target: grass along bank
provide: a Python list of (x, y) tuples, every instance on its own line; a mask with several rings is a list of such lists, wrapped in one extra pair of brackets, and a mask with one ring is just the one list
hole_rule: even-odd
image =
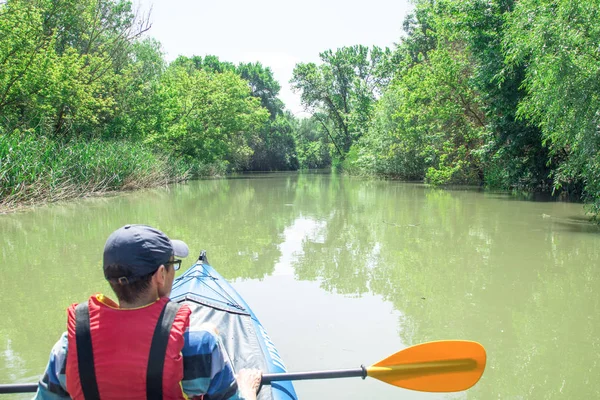
[(222, 168), (176, 159), (171, 156), (158, 154), (143, 144), (120, 140), (72, 139), (65, 141), (19, 132), (0, 135), (0, 212), (9, 212), (35, 205), (62, 200), (97, 195), (109, 192), (153, 187), (186, 180), (193, 176), (212, 175), (221, 173)]

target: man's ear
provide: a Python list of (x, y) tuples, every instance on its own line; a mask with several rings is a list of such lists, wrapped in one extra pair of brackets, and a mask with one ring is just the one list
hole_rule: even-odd
[(167, 272), (165, 266), (161, 265), (157, 270), (154, 275), (153, 279), (156, 279), (156, 283), (157, 283), (159, 287), (163, 287), (165, 285), (166, 281)]

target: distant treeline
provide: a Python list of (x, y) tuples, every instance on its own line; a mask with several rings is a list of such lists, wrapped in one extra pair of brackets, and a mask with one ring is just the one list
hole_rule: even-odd
[[(258, 63), (233, 64), (219, 61), (217, 57), (180, 57), (170, 64), (166, 63), (159, 43), (146, 35), (150, 25), (148, 16), (136, 14), (128, 0), (8, 0), (0, 3), (0, 204), (5, 208), (25, 203), (87, 195), (91, 193), (149, 186), (186, 179), (192, 176), (221, 174), (234, 170), (288, 170), (311, 164), (312, 153), (321, 151), (310, 143), (298, 156), (295, 133), (307, 131), (285, 108), (277, 97), (280, 89), (270, 69)], [(322, 166), (328, 163), (328, 156), (323, 156), (321, 161), (310, 166)]]
[(600, 1), (536, 0), (414, 0), (414, 11), (403, 21), (404, 35), (393, 50), (355, 46), (320, 53), (322, 64), (297, 64), (292, 83), (301, 92), (303, 103), (314, 111), (313, 119), (321, 126), (322, 135), (332, 141), (331, 156), (349, 172), (424, 181), (434, 184), (473, 184), (505, 189), (543, 190), (587, 201), (594, 215), (600, 210)]
[(331, 166), (352, 173), (421, 181), (436, 185), (471, 184), (504, 189), (543, 190), (587, 201), (593, 214), (600, 212), (600, 57), (599, 0), (576, 2), (562, 0), (415, 0), (413, 12), (403, 21), (404, 33), (393, 50), (357, 45), (321, 52), (321, 63), (299, 63), (291, 81), (312, 117), (297, 120), (278, 98), (280, 87), (269, 68), (257, 62), (235, 65), (212, 56), (181, 57), (167, 64), (158, 42), (148, 37), (149, 17), (135, 13), (129, 0), (8, 0), (0, 3), (0, 204), (8, 205), (152, 185), (200, 176), (247, 170), (288, 170)]

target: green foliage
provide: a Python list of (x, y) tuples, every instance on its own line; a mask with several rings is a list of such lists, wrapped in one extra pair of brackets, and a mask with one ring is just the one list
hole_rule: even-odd
[[(159, 42), (141, 36), (149, 27), (148, 21), (133, 13), (131, 1), (124, 0), (9, 0), (0, 4), (0, 120), (0, 132), (16, 132), (3, 137), (2, 191), (0, 201), (4, 203), (32, 199), (55, 198), (93, 191), (113, 190), (138, 185), (157, 184), (181, 177), (223, 173), (259, 164), (265, 169), (292, 169), (297, 167), (293, 133), (295, 126), (293, 116), (283, 113), (283, 103), (277, 98), (279, 87), (270, 70), (258, 63), (241, 64), (239, 68), (214, 56), (179, 58), (167, 66)], [(13, 154), (28, 154), (19, 163)], [(13, 142), (18, 137), (21, 142), (18, 146)]]
[(533, 121), (542, 129), (544, 142), (549, 149), (551, 161), (560, 165), (553, 171), (554, 189), (577, 190), (577, 186), (584, 185), (587, 198), (591, 201), (594, 214), (600, 212), (600, 137), (597, 132), (600, 121), (600, 100), (598, 96), (600, 85), (598, 78), (600, 71), (600, 58), (598, 54), (600, 3), (596, 0), (581, 2), (571, 2), (559, 0), (534, 1), (526, 0), (517, 4), (508, 21), (508, 33), (506, 40), (508, 66), (512, 68), (522, 68), (526, 66), (524, 85), (528, 96), (519, 104), (519, 115)]
[(353, 145), (350, 149), (341, 163), (341, 169), (345, 172), (351, 174), (355, 174), (355, 175), (359, 174), (359, 170), (357, 167), (357, 163), (359, 156), (359, 149), (357, 145)]
[(366, 135), (357, 143), (358, 151), (358, 158), (347, 169), (362, 174), (372, 174), (408, 180), (423, 180), (425, 168), (423, 153), (424, 149), (422, 138), (414, 129), (410, 129), (410, 118), (407, 125), (405, 119), (396, 111), (407, 102), (404, 91), (398, 85), (396, 90), (388, 90), (377, 104), (371, 127)]
[(207, 55), (203, 58), (198, 56), (188, 57), (180, 56), (171, 64), (171, 68), (180, 67), (192, 74), (199, 70), (203, 71), (209, 74), (232, 73), (239, 75), (249, 87), (250, 95), (259, 100), (261, 105), (269, 112), (269, 118), (263, 122), (261, 127), (254, 126), (255, 134), (247, 138), (247, 144), (249, 148), (233, 167), (235, 169), (271, 171), (272, 170), (287, 170), (297, 168), (293, 138), (291, 132), (293, 128), (293, 116), (284, 113), (284, 104), (278, 97), (280, 87), (279, 83), (275, 80), (271, 69), (259, 63), (241, 63), (236, 67), (232, 63), (220, 61), (216, 56)]
[(487, 119), (488, 126), (485, 146), (481, 148), (485, 174), (501, 170), (505, 171), (502, 175), (495, 174), (496, 178), (504, 177), (498, 183), (498, 187), (511, 187), (533, 190), (546, 189), (550, 183), (548, 176), (555, 165), (553, 161), (549, 159), (547, 150), (543, 145), (540, 129), (528, 120), (517, 118), (517, 107), (526, 94), (522, 89), (525, 70), (524, 66), (508, 69), (504, 61), (506, 49), (505, 45), (506, 25), (505, 21), (510, 18), (514, 5), (514, 1), (496, 0), (492, 1), (471, 0), (467, 1), (448, 1), (449, 6), (455, 16), (448, 28), (460, 33), (464, 37), (472, 55), (474, 85), (480, 93)]
[(354, 142), (360, 138), (366, 131), (376, 97), (388, 81), (390, 49), (383, 50), (375, 46), (371, 49), (365, 46), (358, 45), (338, 49), (334, 52), (330, 50), (320, 53), (322, 64), (318, 65), (311, 63), (306, 64), (300, 63), (294, 68), (293, 77), (291, 81), (293, 88), (301, 93), (302, 103), (325, 125), (331, 125), (329, 135), (338, 157), (342, 160)]
[(254, 141), (249, 144), (253, 151), (248, 169), (256, 171), (285, 170), (293, 170), (298, 169), (298, 161), (296, 151), (296, 144), (294, 140), (294, 132), (296, 128), (296, 124), (293, 115), (287, 112), (276, 116), (273, 120), (269, 119), (260, 131)]
[(323, 168), (329, 166), (331, 162), (328, 143), (327, 142), (326, 135), (322, 130), (320, 123), (315, 118), (305, 118), (300, 120), (295, 135), (295, 143), (298, 161), (300, 169), (314, 169)]
[[(589, 32), (598, 8), (598, 4), (586, 3), (585, 8), (571, 7), (562, 22), (552, 14), (560, 2), (519, 2), (516, 7), (512, 1), (454, 0), (430, 1), (415, 1), (415, 11), (404, 20), (405, 35), (392, 56), (395, 65), (394, 82), (386, 88), (375, 109), (368, 133), (359, 142), (358, 158), (353, 162), (360, 173), (375, 173), (407, 179), (418, 178), (437, 184), (452, 183), (485, 183), (489, 186), (507, 188), (546, 189), (553, 174), (555, 187), (577, 194), (583, 168), (574, 164), (571, 156), (573, 141), (561, 133), (565, 127), (557, 128), (557, 124), (566, 120), (558, 114), (566, 108), (555, 98), (568, 99), (567, 91), (576, 94), (572, 86), (560, 92), (547, 74), (543, 81), (539, 68), (532, 68), (530, 46), (535, 46), (540, 54), (547, 56), (546, 62), (567, 77), (565, 65), (558, 62), (554, 54), (560, 54), (565, 61), (573, 57), (563, 49), (575, 49), (582, 44), (578, 37), (589, 37), (589, 55), (593, 53), (595, 36), (577, 33), (567, 21), (580, 12), (588, 16), (588, 25), (579, 32)], [(555, 148), (550, 145), (559, 141), (546, 134), (542, 138), (540, 111), (557, 110), (551, 115), (546, 113), (547, 121), (553, 123), (555, 134), (568, 141)], [(591, 98), (596, 89), (594, 85), (582, 84), (590, 93), (578, 93), (568, 100), (575, 110), (575, 99)], [(577, 113), (593, 127), (593, 105), (588, 116), (580, 106), (570, 117)], [(537, 100), (522, 88), (532, 87), (544, 101)], [(555, 36), (571, 37), (574, 41), (555, 39)], [(593, 153), (594, 145), (585, 144), (585, 148)], [(572, 74), (565, 82), (578, 82)], [(586, 70), (579, 65), (570, 72)], [(580, 160), (591, 160), (590, 152)], [(537, 86), (530, 85), (535, 74)], [(553, 76), (562, 76), (556, 71)]]
[(264, 66), (260, 63), (240, 63), (236, 70), (239, 75), (248, 82), (252, 96), (260, 99), (261, 105), (269, 111), (269, 119), (258, 133), (258, 139), (250, 143), (253, 153), (247, 169), (264, 171), (273, 170), (289, 170), (298, 168), (293, 132), (295, 128), (294, 116), (284, 111), (284, 104), (278, 97), (280, 86), (274, 77), (270, 68)]
[(280, 90), (280, 85), (274, 78), (273, 74), (270, 68), (262, 66), (262, 63), (242, 63), (236, 68), (236, 72), (249, 83), (252, 95), (261, 99), (261, 105), (269, 111), (271, 120), (274, 120), (278, 115), (282, 114), (284, 106), (283, 102), (277, 97)]
[[(0, 70), (0, 113), (13, 122), (18, 106), (25, 107), (28, 103), (37, 101), (31, 94), (37, 94), (50, 84), (52, 78), (44, 72), (52, 70), (56, 57), (53, 47), (53, 40), (45, 34), (43, 27), (43, 15), (41, 11), (33, 2), (23, 1), (12, 1), (0, 6)], [(25, 118), (32, 118), (29, 113), (25, 112)]]
[(256, 135), (257, 131), (268, 118), (268, 112), (260, 106), (258, 99), (250, 95), (250, 90), (246, 82), (233, 72), (213, 73), (195, 69), (191, 70), (177, 64), (169, 67), (160, 82), (159, 93), (163, 97), (164, 117), (162, 129), (157, 129), (147, 137), (146, 142), (154, 144), (164, 151), (195, 159), (200, 159), (209, 164), (221, 160), (226, 160), (232, 169), (237, 169), (246, 164), (252, 153), (249, 143)]
[(398, 76), (380, 101), (375, 119), (367, 136), (361, 142), (364, 148), (356, 162), (356, 166), (364, 170), (405, 179), (424, 179), (433, 184), (478, 184), (481, 171), (481, 162), (478, 151), (481, 145), (485, 118), (478, 100), (478, 95), (470, 85), (469, 62), (466, 52), (460, 43), (440, 44), (437, 49), (429, 51), (427, 59), (408, 68)]
[(186, 68), (190, 72), (195, 69), (198, 70), (203, 70), (210, 73), (236, 72), (235, 64), (228, 62), (220, 61), (218, 57), (213, 55), (208, 55), (203, 58), (199, 56), (194, 56), (190, 57), (180, 56), (170, 64), (173, 66), (177, 66)]
[(79, 136), (93, 136), (106, 119), (112, 116), (116, 104), (113, 91), (109, 90), (122, 77), (121, 69), (128, 61), (130, 43), (148, 28), (142, 24), (138, 25), (129, 2), (104, 0), (100, 1), (90, 0), (81, 1), (11, 0), (1, 6), (0, 35), (3, 39), (0, 44), (0, 62), (3, 66), (0, 82), (0, 112), (6, 117), (5, 124), (8, 130), (33, 127), (36, 132), (66, 137)]
[[(8, 0), (0, 4), (0, 127), (4, 142), (2, 198), (20, 193), (41, 176), (49, 182), (67, 181), (78, 186), (91, 182), (95, 170), (103, 177), (107, 172), (91, 159), (111, 143), (121, 143), (115, 152), (131, 147), (135, 153), (156, 152), (158, 161), (169, 156), (179, 172), (164, 176), (181, 176), (183, 170), (196, 174), (212, 174), (235, 170), (282, 170), (334, 166), (350, 173), (423, 180), (432, 184), (477, 184), (508, 189), (547, 190), (587, 199), (594, 213), (600, 212), (599, 58), (598, 53), (600, 0), (573, 3), (566, 0), (416, 0), (414, 10), (404, 21), (404, 35), (394, 51), (358, 45), (321, 52), (321, 63), (298, 63), (290, 82), (313, 117), (297, 122), (278, 97), (280, 88), (270, 68), (258, 63), (233, 64), (212, 55), (180, 57), (167, 66), (159, 42), (141, 36), (149, 27), (148, 21), (134, 14), (130, 0)], [(48, 151), (72, 158), (80, 173), (61, 175), (67, 164), (55, 164)], [(25, 155), (29, 146), (41, 163), (22, 163), (18, 172), (12, 165), (17, 150)], [(153, 176), (157, 171), (145, 167), (132, 172), (124, 155), (122, 169), (130, 174)], [(127, 187), (126, 180), (116, 180), (115, 186)], [(56, 167), (48, 179), (49, 165)], [(17, 146), (15, 136), (24, 143)]]
[(161, 97), (160, 81), (166, 67), (160, 45), (157, 41), (150, 39), (134, 42), (131, 49), (130, 62), (122, 70), (122, 75), (127, 78), (115, 82), (115, 101), (117, 105), (114, 109), (113, 118), (107, 121), (102, 130), (104, 138), (127, 138), (134, 141), (141, 140), (157, 130), (164, 129), (165, 119), (163, 102), (165, 98)]

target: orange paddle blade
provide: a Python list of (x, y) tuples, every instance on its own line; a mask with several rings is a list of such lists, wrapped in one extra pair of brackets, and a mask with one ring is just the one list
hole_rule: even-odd
[(476, 342), (455, 340), (424, 343), (413, 346), (403, 350), (367, 368), (367, 375), (393, 385), (418, 391), (439, 392), (453, 392), (465, 390), (476, 384), (484, 372), (486, 361), (486, 352), (482, 345)]

